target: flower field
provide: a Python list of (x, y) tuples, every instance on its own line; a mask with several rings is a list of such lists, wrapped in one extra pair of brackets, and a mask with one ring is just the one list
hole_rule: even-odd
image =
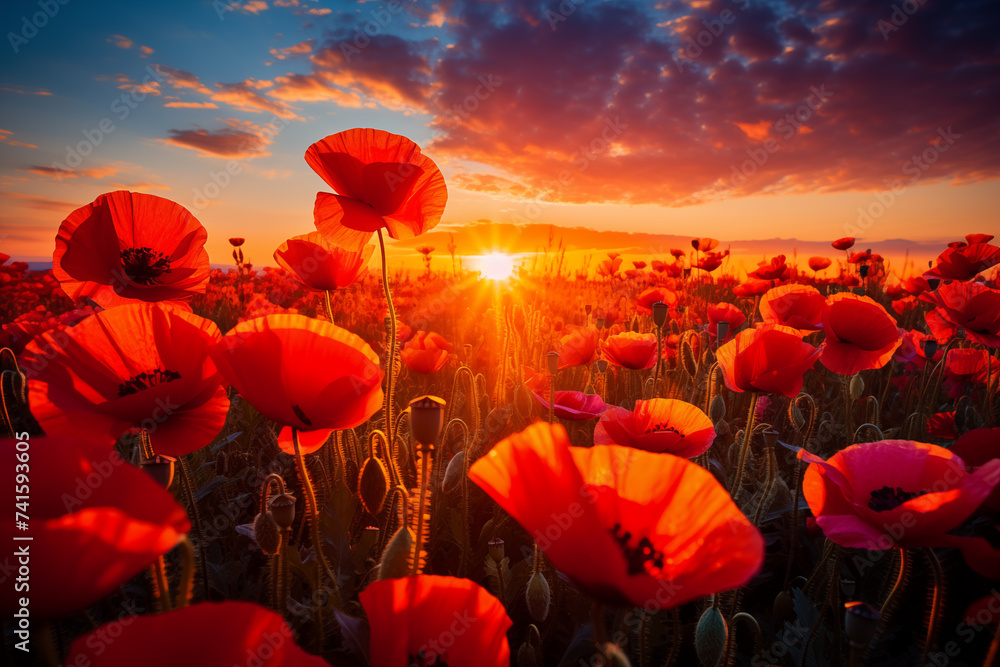
[(955, 238), (925, 270), (901, 269), (852, 238), (835, 239), (825, 257), (770, 256), (747, 274), (736, 270), (724, 242), (706, 237), (626, 263), (615, 251), (592, 267), (576, 268), (548, 250), (521, 262), (490, 256), (476, 271), (423, 245), (424, 268), (404, 271), (386, 257), (386, 241), (416, 238), (438, 225), (449, 197), (445, 179), (432, 158), (407, 138), (379, 130), (354, 128), (309, 145), (304, 158), (317, 176), (313, 227), (285, 240), (261, 269), (243, 255), (244, 238), (231, 238), (232, 258), (208, 257), (206, 227), (186, 208), (165, 198), (120, 189), (54, 219), (53, 268), (42, 271), (0, 254), (3, 435), (0, 468), (17, 506), (1, 520), (9, 550), (0, 556), (5, 658), (43, 665), (444, 667), (651, 666), (998, 665), (1000, 602), (1000, 251), (988, 233)]

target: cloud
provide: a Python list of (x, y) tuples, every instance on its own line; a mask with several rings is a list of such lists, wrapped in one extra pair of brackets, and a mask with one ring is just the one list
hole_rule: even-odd
[(136, 81), (123, 74), (118, 74), (115, 79), (118, 84), (119, 89), (127, 90), (134, 95), (147, 95), (160, 96), (161, 94), (159, 82), (148, 77), (143, 81)]
[(331, 14), (332, 10), (328, 8), (312, 8), (306, 11), (307, 14), (312, 15), (321, 16)]
[(124, 49), (128, 49), (132, 47), (134, 43), (131, 39), (121, 35), (112, 35), (106, 40), (110, 43), (119, 48)]
[(26, 206), (30, 208), (49, 211), (58, 211), (68, 213), (80, 207), (80, 204), (50, 198), (42, 196), (25, 194), (14, 192), (4, 192), (3, 197), (11, 197), (21, 201)]
[(36, 175), (61, 180), (67, 178), (85, 178), (102, 179), (115, 174), (120, 170), (116, 167), (109, 166), (86, 169), (69, 169), (57, 167), (38, 165), (34, 165), (26, 169), (20, 170)]
[(282, 118), (289, 118), (300, 119), (288, 104), (282, 101), (276, 101), (262, 95), (257, 90), (272, 86), (271, 82), (261, 82), (250, 78), (243, 82), (226, 84), (222, 83), (215, 84), (219, 90), (211, 94), (211, 99), (217, 102), (227, 104), (237, 109), (253, 113), (267, 112)]
[(217, 109), (219, 106), (211, 102), (188, 102), (175, 101), (164, 104), (164, 107), (169, 108), (194, 108)]
[(38, 149), (37, 145), (22, 142), (11, 139), (10, 137), (13, 133), (11, 131), (0, 129), (0, 143), (5, 143), (8, 145)]
[(11, 92), (18, 94), (48, 96), (52, 95), (52, 93), (48, 91), (39, 89), (39, 90), (30, 91), (22, 88), (16, 87), (0, 87), (0, 91)]
[(123, 183), (109, 183), (110, 186), (119, 189), (133, 191), (156, 190), (167, 191), (171, 189), (169, 186), (161, 184), (142, 181), (129, 184)]
[(257, 14), (268, 9), (267, 3), (262, 0), (253, 0), (241, 6), (238, 2), (234, 4), (237, 8), (246, 13)]
[(139, 57), (144, 58), (154, 53), (154, 50), (150, 47), (142, 45), (144, 46), (140, 46), (140, 50), (142, 55)]
[(214, 130), (198, 128), (183, 130), (172, 129), (168, 131), (170, 137), (158, 140), (164, 143), (182, 148), (195, 150), (205, 156), (235, 159), (243, 159), (267, 156), (266, 147), (272, 143), (275, 132), (273, 128), (259, 126), (247, 121), (232, 119), (225, 119), (226, 127)]
[(198, 77), (191, 73), (164, 65), (160, 64), (155, 66), (156, 71), (165, 77), (167, 81), (174, 89), (185, 90), (189, 90), (206, 95), (211, 95), (212, 91), (202, 83)]
[(339, 107), (359, 108), (363, 105), (360, 96), (356, 93), (345, 91), (327, 84), (321, 76), (290, 74), (274, 78), (277, 86), (267, 94), (271, 97), (291, 102), (319, 102), (324, 101), (336, 103)]
[(309, 39), (296, 44), (292, 46), (281, 49), (271, 48), (269, 52), (280, 61), (290, 57), (299, 56), (311, 53), (316, 40)]

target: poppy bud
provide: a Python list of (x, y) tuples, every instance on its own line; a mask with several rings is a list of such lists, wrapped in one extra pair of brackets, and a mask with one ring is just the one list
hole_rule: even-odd
[(859, 268), (859, 273), (862, 278), (866, 278), (869, 272), (870, 267), (866, 264), (862, 264)]
[(718, 609), (713, 606), (708, 608), (702, 615), (696, 627), (695, 638), (695, 644), (696, 652), (702, 664), (707, 667), (716, 667), (720, 662), (726, 647), (728, 632), (726, 622)]
[(721, 341), (727, 337), (730, 324), (725, 321), (717, 322), (717, 339)]
[(606, 667), (631, 667), (631, 664), (627, 657), (622, 651), (620, 647), (613, 643), (605, 643), (602, 648), (604, 654)]
[(364, 463), (359, 477), (358, 488), (358, 494), (361, 501), (366, 510), (376, 516), (381, 510), (388, 492), (390, 480), (389, 474), (384, 464), (379, 458), (369, 457)]
[(170, 456), (156, 455), (151, 459), (141, 462), (141, 469), (148, 474), (159, 484), (164, 488), (168, 489), (171, 486), (174, 475), (176, 458)]
[(936, 291), (940, 283), (940, 278), (928, 278), (927, 281), (930, 291)]
[(958, 340), (964, 340), (966, 337), (966, 331), (965, 327), (958, 327), (956, 331), (955, 338)]
[(930, 360), (934, 357), (937, 351), (938, 346), (938, 342), (933, 339), (925, 339), (923, 342), (925, 356)]
[(526, 594), (526, 600), (529, 612), (532, 618), (539, 622), (544, 621), (548, 613), (551, 598), (549, 585), (542, 572), (535, 572), (532, 576), (528, 583)]
[(597, 362), (597, 367), (599, 372), (603, 373), (607, 370), (609, 363), (606, 359), (599, 359)]
[(499, 538), (495, 538), (488, 541), (489, 555), (496, 563), (500, 563), (505, 558), (504, 540)]
[(858, 400), (864, 392), (865, 386), (864, 381), (860, 375), (861, 374), (856, 374), (851, 377), (849, 388), (849, 392), (852, 400)]
[(797, 404), (792, 402), (790, 412), (792, 424), (796, 431), (801, 431), (805, 424), (805, 418)]
[(715, 425), (724, 418), (726, 411), (726, 404), (722, 394), (714, 396), (710, 406), (710, 418)]
[(520, 646), (517, 652), (517, 667), (537, 667), (538, 663), (535, 650), (527, 641)]
[(277, 553), (281, 542), (281, 537), (279, 528), (270, 512), (265, 510), (257, 515), (253, 523), (254, 537), (256, 542), (264, 554), (269, 555), (273, 555)]
[(852, 292), (856, 295), (860, 296), (864, 296), (866, 292), (864, 287), (859, 286), (857, 287), (852, 288)]
[(443, 426), (445, 401), (435, 396), (426, 395), (412, 400), (409, 404), (411, 432), (416, 442), (423, 444), (433, 444), (437, 439)]
[(465, 450), (461, 450), (451, 458), (447, 466), (442, 483), (442, 490), (446, 493), (450, 493), (458, 489), (461, 483), (463, 477), (465, 457)]
[(234, 249), (232, 253), (233, 259), (238, 262), (239, 260), (238, 255), (236, 250)]
[(604, 328), (606, 320), (602, 317), (597, 319), (596, 323), (598, 330), (600, 330)]
[(776, 429), (768, 429), (763, 432), (764, 438), (765, 447), (769, 449), (773, 449), (777, 445), (779, 433)]
[(585, 312), (588, 317), (592, 312), (592, 308), (593, 308), (591, 304), (586, 304), (585, 307)]
[(378, 575), (378, 580), (406, 577), (410, 571), (410, 555), (412, 551), (414, 538), (413, 531), (406, 525), (400, 527), (390, 540), (381, 557)]
[(278, 527), (284, 530), (290, 528), (295, 519), (295, 497), (286, 493), (273, 496), (268, 503), (269, 511)]
[(242, 250), (241, 248), (237, 250), (238, 254), (238, 259), (241, 264), (244, 260), (244, 255)]
[(555, 351), (549, 351), (547, 354), (547, 365), (550, 375), (555, 375), (558, 371), (559, 353)]
[(856, 581), (850, 578), (842, 577), (840, 581), (840, 589), (845, 598), (852, 599), (856, 591)]
[(775, 618), (779, 621), (784, 621), (790, 619), (794, 610), (792, 596), (788, 591), (782, 590), (775, 598), (773, 606), (773, 611)]
[(845, 604), (845, 633), (852, 644), (861, 647), (867, 646), (874, 635), (880, 619), (880, 613), (872, 605), (859, 601), (853, 601)]
[(666, 320), (668, 312), (668, 305), (661, 301), (658, 301), (652, 305), (652, 311), (654, 323), (658, 328), (662, 328)]

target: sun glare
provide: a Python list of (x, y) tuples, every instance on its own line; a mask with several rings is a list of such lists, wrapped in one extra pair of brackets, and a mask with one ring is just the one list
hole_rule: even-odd
[(512, 275), (514, 268), (513, 258), (508, 255), (500, 253), (494, 253), (482, 256), (479, 262), (479, 267), (483, 278), (494, 280), (504, 280), (508, 278)]

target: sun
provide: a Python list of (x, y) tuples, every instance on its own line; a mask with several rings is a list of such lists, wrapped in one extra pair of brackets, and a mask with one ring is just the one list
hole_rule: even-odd
[(512, 275), (514, 268), (513, 258), (508, 255), (500, 253), (492, 253), (490, 254), (481, 256), (479, 263), (479, 267), (483, 278), (494, 280), (504, 280), (508, 278)]

